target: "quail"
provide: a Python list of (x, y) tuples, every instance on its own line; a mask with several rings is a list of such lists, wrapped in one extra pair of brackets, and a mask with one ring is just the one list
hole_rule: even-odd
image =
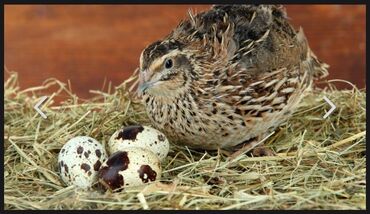
[(289, 23), (284, 7), (280, 5), (214, 5), (208, 10), (194, 15), (190, 10), (188, 17), (184, 20), (164, 38), (149, 45), (142, 52), (140, 58), (139, 86), (138, 91), (145, 106), (148, 115), (154, 127), (162, 131), (172, 142), (192, 148), (209, 150), (238, 148), (242, 145), (254, 145), (250, 142), (258, 142), (290, 117), (307, 90), (312, 87), (314, 80), (324, 77), (328, 74), (328, 65), (320, 61), (311, 50), (302, 29), (296, 30)]

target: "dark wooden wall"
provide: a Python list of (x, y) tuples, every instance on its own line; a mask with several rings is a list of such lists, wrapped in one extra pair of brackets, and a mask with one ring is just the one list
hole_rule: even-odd
[[(89, 97), (89, 89), (100, 89), (105, 78), (116, 86), (130, 75), (138, 65), (140, 53), (145, 46), (164, 36), (184, 18), (189, 7), (199, 11), (209, 8), (209, 5), (91, 5), (87, 6), (79, 5), (5, 5), (5, 65), (7, 69), (17, 71), (20, 77), (20, 84), (22, 88), (39, 85), (48, 77), (55, 77), (63, 81), (71, 80), (73, 91), (83, 97)], [(365, 87), (365, 6), (357, 5), (286, 5), (288, 14), (294, 27), (302, 26), (309, 41), (311, 47), (318, 57), (330, 65), (330, 79), (338, 78), (347, 80), (354, 83), (360, 88)], [(345, 88), (345, 83), (338, 87)]]

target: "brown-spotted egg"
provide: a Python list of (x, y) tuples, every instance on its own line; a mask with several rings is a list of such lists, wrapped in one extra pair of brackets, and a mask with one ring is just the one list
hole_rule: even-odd
[(108, 151), (110, 155), (118, 151), (120, 151), (126, 148), (135, 147), (139, 147), (148, 149), (158, 156), (160, 160), (163, 160), (167, 155), (169, 151), (169, 142), (165, 135), (159, 131), (155, 129), (148, 126), (135, 125), (133, 126), (128, 126), (116, 131), (109, 140), (108, 145)]
[(97, 180), (97, 175), (101, 165), (107, 158), (106, 152), (103, 146), (96, 140), (90, 137), (86, 136), (78, 136), (69, 140), (61, 149), (58, 158), (58, 163), (59, 167), (60, 175), (63, 181), (68, 185), (74, 185), (85, 189), (91, 187)]
[(156, 155), (150, 151), (146, 149), (138, 147), (134, 147), (130, 148), (126, 148), (113, 154), (104, 162), (99, 171), (98, 175), (100, 186), (103, 190), (111, 189), (109, 190), (121, 190), (125, 187), (134, 186), (138, 186), (153, 182), (161, 178), (161, 165), (160, 161)]

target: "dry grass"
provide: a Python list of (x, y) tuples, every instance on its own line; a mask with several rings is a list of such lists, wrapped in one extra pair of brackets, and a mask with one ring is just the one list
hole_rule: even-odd
[[(10, 77), (4, 84), (5, 94), (4, 101), (4, 149), (5, 209), (366, 209), (365, 180), (366, 169), (365, 140), (366, 135), (365, 91), (356, 89), (340, 91), (329, 85), (328, 89), (321, 91), (312, 91), (303, 101), (300, 108), (291, 120), (281, 126), (266, 142), (278, 155), (270, 157), (255, 157), (243, 155), (230, 162), (220, 151), (209, 152), (197, 151), (172, 145), (169, 155), (162, 165), (164, 169), (161, 182), (143, 187), (127, 189), (120, 193), (105, 193), (83, 191), (63, 185), (57, 171), (56, 159), (60, 148), (70, 138), (77, 135), (87, 135), (95, 138), (105, 145), (111, 134), (122, 125), (137, 123), (148, 124), (148, 120), (141, 104), (129, 96), (127, 81), (114, 90), (94, 91), (96, 98), (83, 101), (73, 94), (69, 84), (64, 84), (54, 79), (49, 79), (41, 86), (21, 91), (18, 86), (17, 73), (12, 73)], [(47, 87), (55, 87), (56, 91), (42, 108), (48, 117), (44, 119), (37, 114), (33, 107)], [(321, 119), (330, 106), (323, 101), (324, 95), (333, 101), (338, 107), (328, 119)], [(65, 93), (66, 101), (60, 104), (53, 103), (54, 98)]]

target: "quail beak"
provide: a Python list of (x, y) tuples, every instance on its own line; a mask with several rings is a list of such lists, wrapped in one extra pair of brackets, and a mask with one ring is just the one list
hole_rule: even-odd
[(139, 96), (142, 96), (147, 89), (150, 88), (155, 85), (158, 81), (149, 81), (149, 76), (151, 76), (147, 74), (147, 71), (145, 72), (140, 73), (140, 81), (138, 87), (137, 92)]
[(140, 96), (149, 88), (154, 84), (150, 82), (146, 82), (144, 83), (140, 83), (138, 87), (138, 93)]

